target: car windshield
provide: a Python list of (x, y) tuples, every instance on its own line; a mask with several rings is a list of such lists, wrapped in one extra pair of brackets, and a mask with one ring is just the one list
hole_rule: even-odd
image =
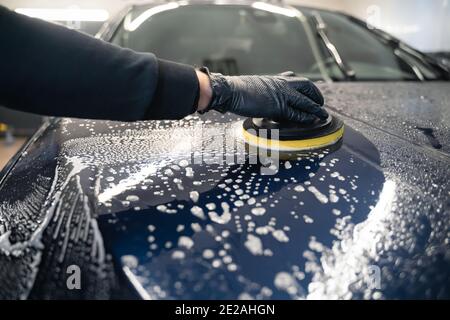
[[(297, 18), (244, 6), (192, 5), (166, 11), (153, 15), (137, 27), (132, 23), (144, 16), (146, 11), (132, 11), (125, 21), (131, 21), (129, 24), (124, 22), (112, 41), (115, 43), (139, 51), (153, 52), (161, 58), (198, 66), (205, 65), (213, 71), (228, 74), (274, 74), (284, 70), (290, 70), (304, 74), (309, 74), (316, 62), (309, 44), (305, 30)], [(320, 74), (311, 74), (316, 78), (321, 78)]]
[[(316, 34), (315, 26), (310, 24), (305, 16), (294, 10), (268, 5), (262, 7), (235, 5), (190, 5), (182, 6), (175, 3), (168, 3), (151, 7), (134, 7), (127, 15), (112, 38), (112, 43), (141, 52), (152, 52), (160, 58), (198, 66), (207, 66), (212, 71), (230, 75), (249, 74), (275, 74), (283, 71), (290, 70), (314, 80), (346, 80), (332, 55), (324, 49), (320, 39)], [(329, 31), (331, 41), (336, 41), (337, 50), (342, 50), (342, 57), (349, 60), (349, 65), (356, 71), (356, 80), (418, 80), (416, 70), (402, 58), (394, 53), (394, 49), (383, 43), (368, 31), (348, 21), (336, 14), (324, 13), (324, 18), (330, 25)], [(436, 75), (429, 71), (426, 78), (432, 78)]]

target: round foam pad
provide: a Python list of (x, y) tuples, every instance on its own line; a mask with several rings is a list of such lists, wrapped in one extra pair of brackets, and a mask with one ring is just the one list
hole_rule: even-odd
[(325, 147), (333, 144), (337, 142), (342, 138), (344, 131), (344, 125), (342, 121), (335, 117), (330, 116), (324, 121), (317, 120), (313, 123), (306, 125), (301, 125), (290, 122), (276, 122), (268, 119), (256, 118), (249, 118), (244, 121), (243, 126), (243, 131), (244, 139), (250, 144), (263, 148), (294, 151), (301, 150), (311, 150)]

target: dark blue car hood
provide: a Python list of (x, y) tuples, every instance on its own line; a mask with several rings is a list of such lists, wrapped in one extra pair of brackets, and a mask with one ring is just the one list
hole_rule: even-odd
[[(241, 137), (242, 118), (212, 112), (204, 116), (192, 116), (180, 121), (157, 121), (126, 123), (65, 119), (55, 121), (42, 130), (3, 179), (0, 200), (0, 262), (3, 266), (0, 275), (1, 296), (90, 298), (123, 297), (124, 287), (128, 287), (129, 294), (148, 299), (323, 298), (416, 298), (449, 297), (449, 149), (449, 106), (443, 94), (448, 83), (413, 84), (409, 83), (367, 83), (322, 85), (331, 112), (346, 122), (343, 144), (326, 150), (283, 156), (276, 174), (261, 174), (261, 164), (249, 164), (244, 142)], [(86, 288), (76, 293), (65, 290), (66, 267), (74, 264), (79, 265), (85, 277)]]

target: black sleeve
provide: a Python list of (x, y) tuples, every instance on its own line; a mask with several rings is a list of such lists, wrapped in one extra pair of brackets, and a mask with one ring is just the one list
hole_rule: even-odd
[(0, 6), (0, 104), (10, 108), (44, 115), (128, 121), (151, 119), (179, 119), (194, 112), (199, 86), (194, 68), (184, 65), (158, 59), (151, 53), (139, 53), (110, 44), (87, 35), (53, 24), (14, 13)]

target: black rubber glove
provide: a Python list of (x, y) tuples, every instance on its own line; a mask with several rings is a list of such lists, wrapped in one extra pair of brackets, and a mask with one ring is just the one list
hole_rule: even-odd
[(287, 120), (302, 123), (310, 123), (314, 121), (318, 118), (323, 119), (327, 118), (328, 114), (323, 107), (324, 101), (323, 97), (320, 91), (312, 82), (305, 78), (298, 77), (292, 72), (287, 72), (274, 76), (226, 76), (216, 73), (209, 73), (206, 68), (202, 68), (201, 71), (208, 73), (210, 78), (213, 92), (213, 97), (208, 109), (213, 109), (223, 113), (230, 112), (246, 117), (267, 118), (278, 121)]

